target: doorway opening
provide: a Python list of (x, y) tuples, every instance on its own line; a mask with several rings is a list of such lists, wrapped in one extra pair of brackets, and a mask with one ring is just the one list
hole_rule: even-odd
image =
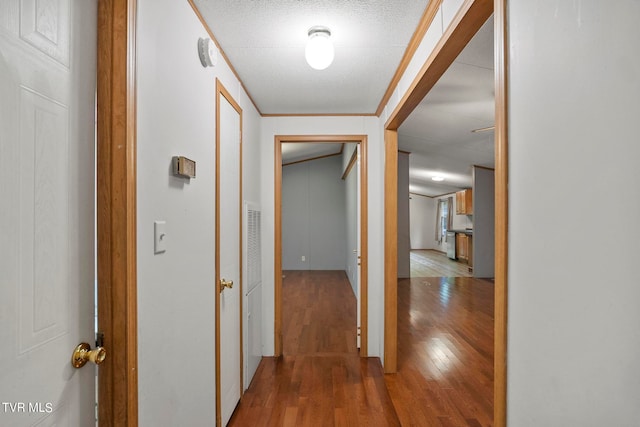
[(430, 419), (434, 413), (454, 424), (471, 422), (475, 425), (490, 426), (493, 421), (493, 283), (483, 278), (493, 277), (493, 233), (493, 172), (485, 169), (494, 165), (493, 132), (472, 132), (476, 129), (492, 126), (494, 121), (493, 21), (489, 18), (398, 130), (398, 249), (398, 360), (397, 381), (403, 383), (411, 395), (420, 396), (423, 389), (438, 393), (445, 405), (425, 410), (421, 416), (403, 409), (401, 395), (390, 392), (402, 424), (409, 424), (419, 417)]
[(432, 88), (455, 59), (488, 18), (494, 13), (495, 91), (495, 201), (495, 285), (493, 289), (494, 305), (494, 387), (493, 424), (502, 427), (506, 424), (506, 348), (507, 232), (507, 194), (506, 67), (505, 0), (498, 0), (494, 2), (483, 0), (475, 0), (464, 3), (408, 90), (385, 124), (385, 307), (384, 364), (385, 372), (396, 372), (398, 365), (398, 299), (397, 230), (398, 220), (397, 213), (398, 193), (397, 189), (398, 171), (398, 128)]
[[(367, 137), (363, 135), (310, 135), (306, 136), (275, 136), (275, 245), (274, 251), (275, 257), (274, 273), (275, 291), (275, 338), (275, 356), (283, 355), (283, 229), (282, 193), (283, 183), (283, 144), (298, 144), (302, 143), (327, 144), (356, 144), (359, 152), (359, 180), (360, 184), (359, 191), (360, 197), (358, 209), (360, 213), (359, 218), (360, 223), (358, 228), (360, 253), (351, 254), (355, 257), (359, 255), (359, 287), (360, 291), (358, 296), (360, 355), (365, 358), (367, 354), (367, 257), (367, 241)], [(352, 156), (351, 169), (355, 163), (357, 156)], [(298, 254), (302, 263), (302, 258), (303, 254)]]

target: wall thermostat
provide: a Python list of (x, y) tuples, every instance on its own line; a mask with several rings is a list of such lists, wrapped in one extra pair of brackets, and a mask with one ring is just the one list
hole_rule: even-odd
[(198, 51), (200, 60), (203, 67), (212, 67), (216, 65), (217, 59), (217, 49), (215, 45), (210, 38), (199, 38), (198, 43)]
[(185, 157), (181, 156), (173, 157), (173, 173), (178, 176), (190, 178), (196, 178), (196, 162)]

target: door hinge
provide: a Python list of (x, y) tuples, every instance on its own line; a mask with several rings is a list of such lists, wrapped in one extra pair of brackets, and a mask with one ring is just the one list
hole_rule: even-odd
[(96, 337), (95, 346), (98, 347), (103, 347), (104, 345), (104, 333), (100, 332), (98, 332), (96, 333)]

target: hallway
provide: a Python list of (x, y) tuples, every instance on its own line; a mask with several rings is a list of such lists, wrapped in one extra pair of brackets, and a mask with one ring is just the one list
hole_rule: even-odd
[(280, 358), (266, 357), (262, 359), (250, 387), (245, 393), (230, 422), (229, 426), (345, 426), (349, 425), (372, 426), (401, 426), (387, 391), (381, 365), (377, 359), (359, 357), (356, 347), (356, 299), (344, 271), (285, 271), (283, 282), (283, 334), (284, 356)]
[(229, 425), (236, 426), (410, 426), (492, 426), (493, 391), (493, 286), (490, 282), (471, 278), (415, 278), (398, 282), (399, 373), (385, 376), (377, 359), (360, 359), (355, 348), (355, 324), (356, 300), (343, 271), (286, 271), (283, 283), (283, 314), (284, 356), (280, 358), (263, 358), (252, 383), (242, 399)]

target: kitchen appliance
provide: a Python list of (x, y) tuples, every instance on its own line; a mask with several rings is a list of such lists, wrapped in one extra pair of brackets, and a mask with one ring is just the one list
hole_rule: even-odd
[(452, 231), (447, 231), (446, 235), (447, 251), (447, 256), (451, 259), (455, 260), (456, 258), (456, 249), (455, 245), (456, 237), (456, 233)]

